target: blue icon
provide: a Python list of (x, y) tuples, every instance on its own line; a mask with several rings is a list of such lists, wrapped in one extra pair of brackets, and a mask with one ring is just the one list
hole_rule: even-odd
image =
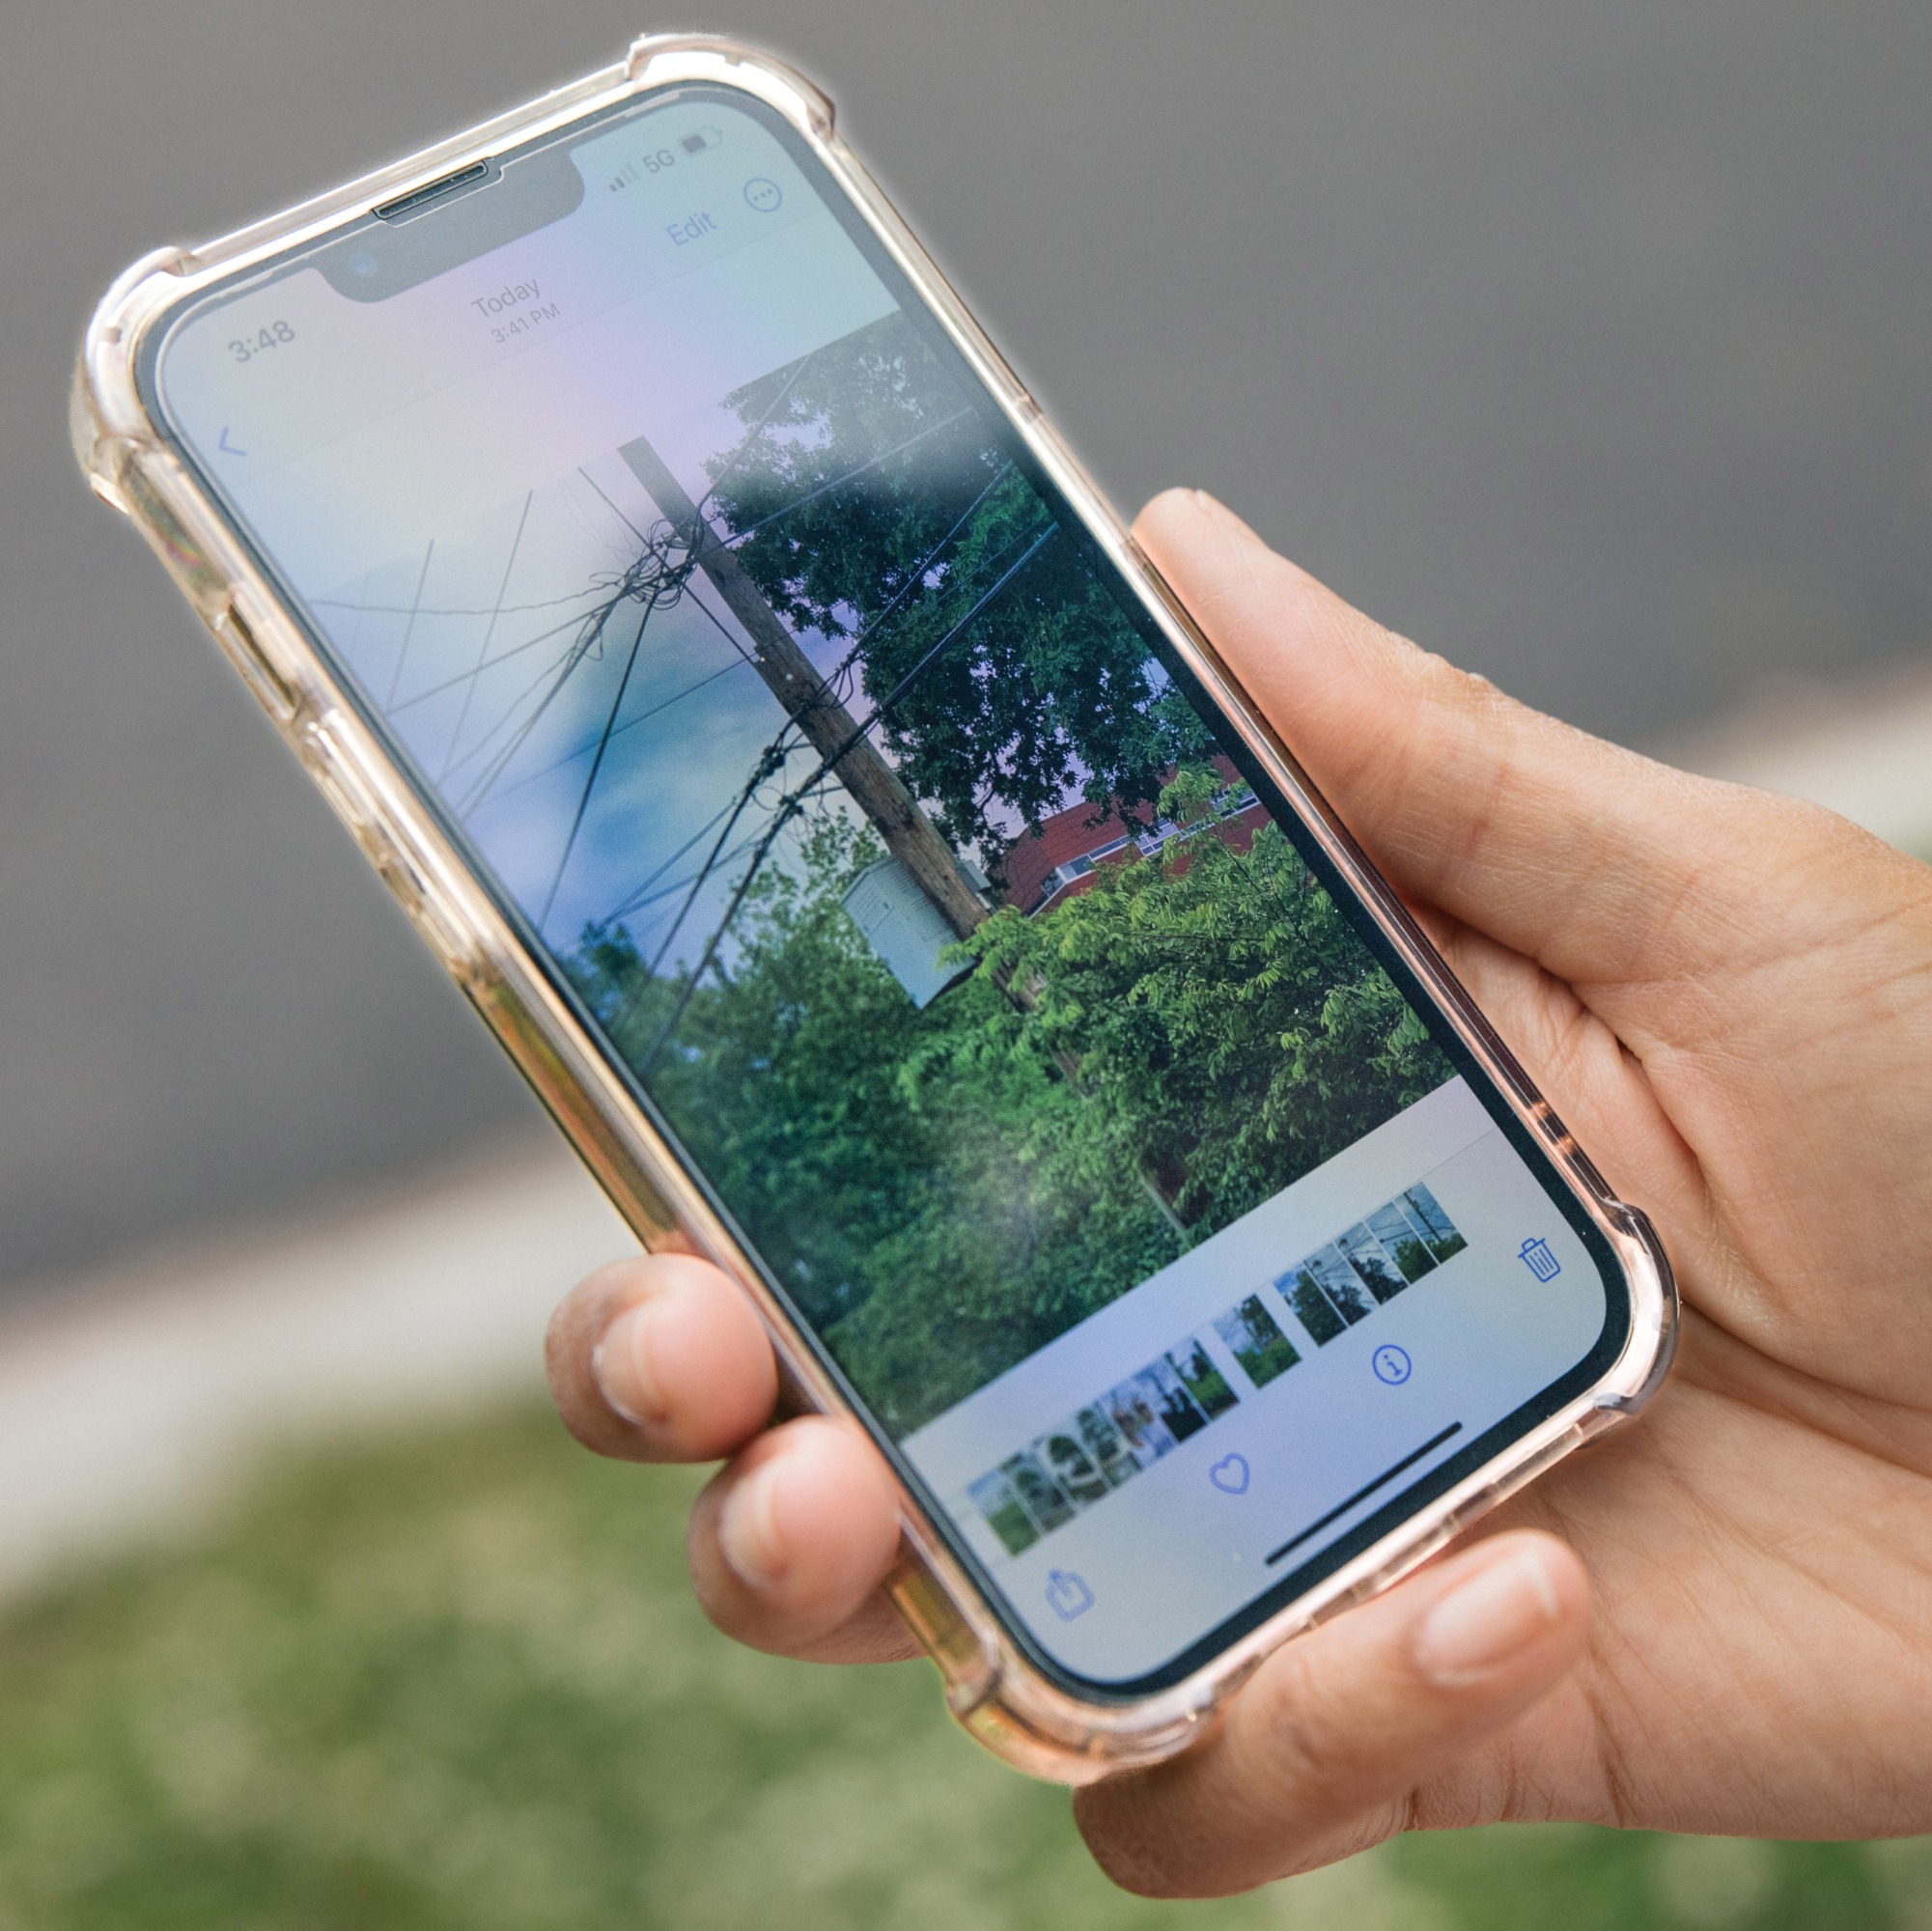
[(1238, 1496), (1246, 1493), (1251, 1477), (1250, 1468), (1246, 1458), (1237, 1453), (1230, 1453), (1212, 1465), (1209, 1470), (1209, 1479), (1214, 1486), (1225, 1493)]
[(773, 212), (781, 206), (783, 198), (782, 191), (776, 182), (767, 178), (752, 178), (744, 184), (743, 197), (754, 212)]
[(230, 428), (224, 426), (219, 438), (217, 446), (219, 451), (237, 457), (245, 457), (248, 452), (230, 441)]
[(1092, 1607), (1094, 1599), (1091, 1589), (1077, 1573), (1055, 1569), (1049, 1574), (1046, 1592), (1047, 1602), (1062, 1621), (1071, 1621)]
[(1375, 1350), (1371, 1358), (1371, 1366), (1378, 1379), (1387, 1385), (1398, 1385), (1409, 1381), (1413, 1372), (1413, 1362), (1406, 1351), (1392, 1344), (1385, 1344)]
[(1545, 1282), (1552, 1280), (1560, 1273), (1560, 1264), (1544, 1239), (1538, 1237), (1525, 1240), (1518, 1254), (1538, 1281)]

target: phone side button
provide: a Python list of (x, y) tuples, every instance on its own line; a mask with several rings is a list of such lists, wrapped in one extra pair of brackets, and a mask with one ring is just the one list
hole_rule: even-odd
[(336, 771), (316, 771), (320, 786), (354, 835), (357, 844), (416, 930), (448, 972), (465, 985), (476, 977), (483, 958), (477, 946), (465, 936), (461, 922), (444, 904), (441, 896), (399, 847), (386, 828), (365, 811)]
[(252, 628), (232, 603), (214, 619), (211, 627), (218, 643), (271, 716), (284, 725), (293, 719), (298, 705), (296, 695), (263, 648)]
[(366, 773), (332, 712), (300, 734), (299, 746), (304, 764), (375, 869), (447, 971), (465, 985), (477, 980), (486, 955), (464, 922), (422, 867), (412, 860), (384, 821), (375, 785)]
[(383, 877), (409, 915), (415, 927), (444, 967), (460, 984), (468, 985), (480, 979), (485, 956), (481, 946), (445, 901), (442, 893), (399, 854), (393, 870), (384, 870)]

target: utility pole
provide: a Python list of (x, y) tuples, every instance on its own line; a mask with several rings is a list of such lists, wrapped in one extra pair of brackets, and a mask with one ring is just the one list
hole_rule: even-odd
[[(640, 436), (620, 447), (619, 454), (675, 530), (687, 534), (692, 558), (752, 640), (754, 664), (768, 686), (821, 757), (834, 760), (839, 780), (867, 815), (893, 857), (898, 858), (959, 938), (968, 938), (990, 914), (954, 854), (910, 793), (821, 677), (731, 548), (720, 542), (648, 440)], [(1141, 1189), (1186, 1248), (1193, 1239), (1156, 1180), (1143, 1168), (1138, 1177)], [(1011, 982), (1002, 975), (997, 983), (1018, 1008), (1029, 1011), (1036, 1002), (1034, 987)], [(1086, 1093), (1078, 1062), (1062, 1053), (1057, 1062), (1077, 1092)]]
[(732, 550), (719, 540), (647, 439), (640, 437), (623, 445), (619, 453), (675, 530), (686, 536), (694, 561), (751, 639), (755, 668), (821, 758), (836, 759), (835, 775), (864, 812), (893, 857), (900, 861), (958, 938), (967, 938), (986, 919), (989, 910), (951, 849), (901, 779), (826, 683)]

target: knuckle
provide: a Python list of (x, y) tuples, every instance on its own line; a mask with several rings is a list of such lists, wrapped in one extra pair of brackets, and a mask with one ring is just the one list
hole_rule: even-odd
[(1255, 1753), (1270, 1789), (1280, 1794), (1319, 1793), (1330, 1786), (1337, 1768), (1353, 1753), (1354, 1728), (1342, 1709), (1329, 1672), (1316, 1665), (1317, 1643), (1305, 1638), (1285, 1645), (1250, 1687), (1234, 1713), (1245, 1749)]
[(1172, 1897), (1186, 1890), (1187, 1841), (1172, 1831), (1162, 1805), (1149, 1793), (1149, 1773), (1129, 1773), (1076, 1791), (1073, 1805), (1076, 1822), (1090, 1854), (1111, 1884), (1132, 1894), (1152, 1898)]
[(1376, 1619), (1344, 1630), (1345, 1618), (1287, 1644), (1266, 1665), (1229, 1711), (1227, 1729), (1230, 1749), (1241, 1765), (1236, 1783), (1249, 1793), (1264, 1794), (1268, 1815), (1294, 1817), (1298, 1838), (1313, 1843), (1355, 1827), (1362, 1815), (1410, 1784), (1405, 1768), (1413, 1749), (1429, 1728), (1426, 1700), (1383, 1648), (1387, 1599), (1349, 1614)]

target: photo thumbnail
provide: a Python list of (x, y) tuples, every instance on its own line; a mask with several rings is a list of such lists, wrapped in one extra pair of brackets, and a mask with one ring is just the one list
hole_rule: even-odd
[(1251, 1384), (1258, 1389), (1300, 1361), (1301, 1356), (1256, 1296), (1250, 1296), (1215, 1321), (1214, 1328)]
[(1317, 1347), (1327, 1346), (1353, 1326), (1466, 1249), (1469, 1243), (1428, 1187), (1419, 1182), (1384, 1204), (1274, 1281), (1274, 1287)]

